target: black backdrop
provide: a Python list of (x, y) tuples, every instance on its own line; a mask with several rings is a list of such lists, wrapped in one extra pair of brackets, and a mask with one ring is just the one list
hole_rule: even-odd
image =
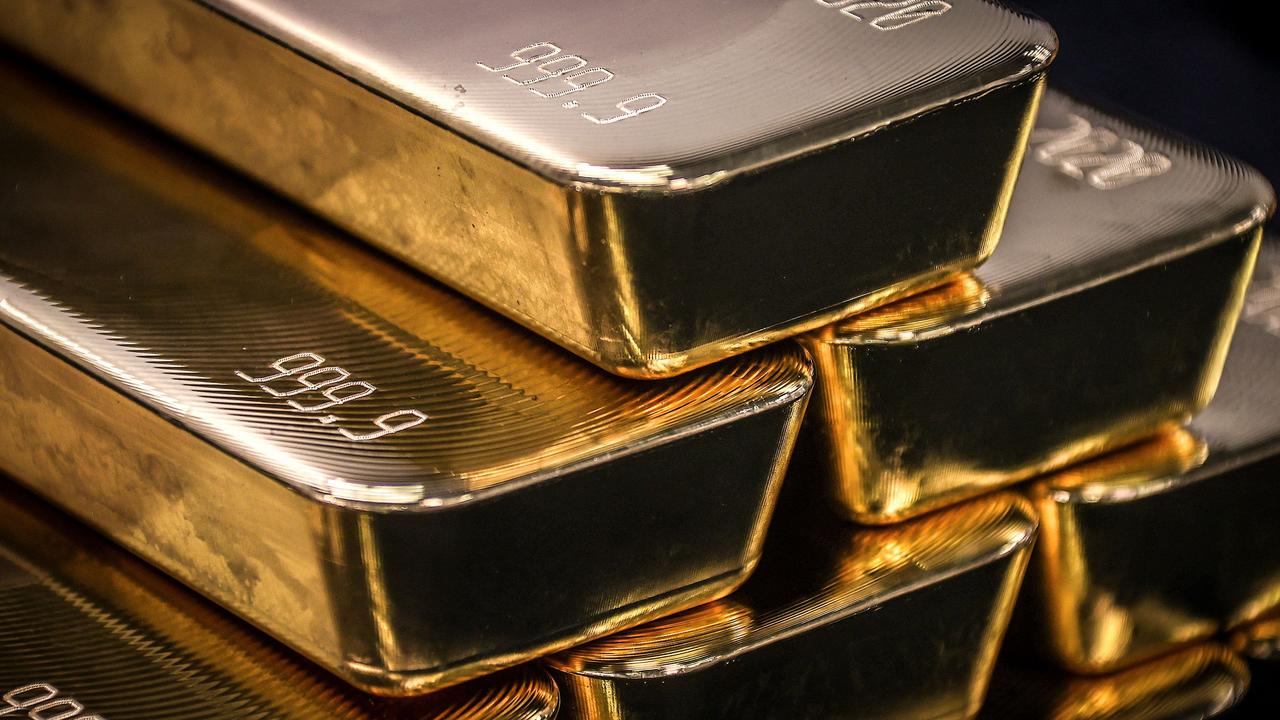
[(1021, 0), (1019, 4), (1051, 22), (1060, 34), (1061, 52), (1050, 72), (1050, 82), (1083, 97), (1121, 107), (1214, 146), (1254, 165), (1280, 187), (1280, 45), (1271, 22), (1263, 19), (1280, 4), (1226, 0), (1190, 0), (1185, 2), (1149, 0)]

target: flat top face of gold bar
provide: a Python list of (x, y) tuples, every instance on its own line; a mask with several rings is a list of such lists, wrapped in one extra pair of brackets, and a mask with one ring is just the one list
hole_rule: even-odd
[(556, 181), (600, 188), (690, 190), (843, 140), (1043, 71), (1056, 51), (1057, 39), (1046, 24), (990, 0), (738, 0), (734, 2), (532, 3), (503, 0), (486, 3), (424, 3), (401, 0), (202, 0), (204, 3), (409, 108)]
[(547, 673), (528, 666), (448, 689), (420, 699), (373, 699), (347, 686), (208, 603), (140, 561), (35, 500), (7, 480), (0, 480), (0, 509), (6, 520), (0, 531), (0, 717), (62, 718), (79, 705), (78, 718), (145, 718), (156, 720), (226, 717), (230, 707), (238, 718), (289, 718), (295, 720), (393, 720), (547, 720), (555, 716), (559, 694)]
[(1257, 171), (1214, 150), (1104, 112), (1051, 89), (1045, 93), (999, 243), (988, 262), (960, 281), (855, 317), (840, 325), (836, 333), (849, 342), (892, 339), (899, 335), (914, 338), (929, 332), (949, 332), (1022, 307), (1048, 302), (1060, 296), (1149, 267), (1257, 228), (1270, 214), (1276, 201), (1271, 187)]
[(441, 507), (491, 495), (667, 442), (801, 399), (813, 382), (809, 362), (796, 347), (771, 348), (669, 381), (636, 382), (610, 376), (388, 261), (341, 240), (335, 233), (201, 165), (198, 159), (126, 133), (103, 118), (84, 118), (58, 104), (0, 114), (0, 321), (251, 465), (322, 501), (362, 507)]
[[(822, 544), (826, 557), (816, 578), (811, 569), (790, 569), (791, 578), (778, 577), (780, 571), (767, 574), (765, 593), (771, 596), (792, 594), (790, 601), (753, 599), (750, 583), (726, 598), (573, 649), (552, 658), (553, 664), (569, 672), (606, 676), (663, 676), (721, 662), (813, 626), (827, 623), (874, 606), (894, 596), (931, 585), (964, 570), (990, 562), (1030, 544), (1037, 524), (1030, 506), (1016, 496), (994, 495), (899, 526), (873, 529), (838, 524)], [(798, 565), (815, 562), (813, 558), (796, 559)]]

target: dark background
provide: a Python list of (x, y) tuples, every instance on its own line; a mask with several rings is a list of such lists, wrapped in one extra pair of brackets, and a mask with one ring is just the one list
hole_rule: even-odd
[(1187, 2), (1144, 0), (1020, 0), (1018, 4), (1050, 21), (1060, 35), (1061, 53), (1050, 71), (1050, 83), (1079, 96), (1124, 109), (1216, 147), (1259, 168), (1275, 186), (1280, 184), (1280, 47), (1272, 23), (1264, 19), (1280, 6), (1271, 3), (1194, 0)]

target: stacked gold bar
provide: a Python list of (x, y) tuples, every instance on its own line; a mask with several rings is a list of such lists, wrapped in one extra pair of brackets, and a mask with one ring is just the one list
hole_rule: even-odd
[[(1280, 447), (1280, 245), (1260, 237), (1276, 200), (1257, 172), (1212, 150), (1043, 89), (1057, 41), (1046, 24), (990, 0), (753, 0), (726, 5), (645, 2), (604, 10), (500, 1), (494, 7), (288, 0), (109, 0), (79, 4), (17, 0), (0, 9), (0, 39), (19, 52), (0, 63), (0, 470), (148, 562), (142, 562), (10, 483), (0, 497), (0, 715), (45, 720), (193, 717), (428, 719), (1176, 718), (1248, 711), (1250, 677), (1274, 676), (1280, 609), (1279, 494), (1269, 489)], [(303, 205), (300, 211), (30, 64), (34, 58)]]

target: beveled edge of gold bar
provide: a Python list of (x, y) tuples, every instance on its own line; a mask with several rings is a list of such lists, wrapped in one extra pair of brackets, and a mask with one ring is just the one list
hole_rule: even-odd
[[(1043, 19), (997, 0), (959, 0), (940, 13), (917, 11), (921, 35), (892, 38), (896, 45), (881, 46), (892, 34), (850, 9), (845, 24), (836, 16), (849, 4), (847, 0), (819, 0), (816, 7), (795, 3), (793, 23), (850, 33), (875, 28), (866, 45), (899, 55), (898, 67), (911, 66), (913, 46), (941, 36), (952, 41), (943, 61), (960, 67), (911, 67), (914, 74), (896, 79), (899, 92), (886, 101), (884, 84), (894, 76), (884, 69), (825, 88), (826, 98), (799, 100), (806, 112), (825, 105), (827, 110), (799, 124), (796, 108), (781, 109), (771, 102), (747, 114), (770, 119), (749, 142), (723, 143), (673, 156), (653, 153), (646, 162), (607, 163), (580, 148), (554, 149), (556, 144), (522, 132), (514, 111), (482, 105), (475, 111), (454, 92), (439, 93), (430, 80), (446, 80), (429, 60), (388, 31), (380, 18), (345, 17), (323, 8), (307, 14), (273, 0), (195, 0), (202, 7), (268, 39), (318, 67), (338, 75), (478, 147), (556, 182), (579, 190), (664, 196), (692, 193), (877, 132), (990, 91), (1043, 76), (1058, 55), (1058, 34)], [(796, 51), (802, 60), (816, 64), (846, 63), (850, 57), (805, 57), (810, 52), (866, 53), (861, 44), (821, 43)], [(582, 140), (573, 124), (544, 122), (541, 131), (571, 145)], [(665, 78), (679, 90), (702, 89), (705, 80), (692, 73)], [(621, 127), (611, 146), (630, 147), (642, 133)], [(700, 38), (710, 54), (733, 46), (729, 37)], [(651, 134), (668, 143), (680, 128), (661, 125)], [(443, 18), (464, 31), (476, 18)], [(856, 93), (878, 82), (881, 91), (869, 96)], [(618, 47), (615, 62), (624, 62), (630, 49)], [(783, 135), (778, 125), (796, 123), (795, 131)], [(345, 35), (341, 31), (355, 24), (364, 32)], [(738, 71), (750, 71), (738, 57)]]
[(837, 573), (818, 592), (778, 608), (755, 609), (738, 602), (733, 596), (612, 635), (549, 657), (546, 661), (559, 672), (586, 678), (645, 679), (692, 673), (707, 666), (723, 663), (796, 634), (872, 609), (876, 605), (944, 581), (968, 570), (1027, 549), (1035, 539), (1038, 521), (1031, 505), (1018, 495), (999, 493), (893, 528), (850, 528), (850, 545)]
[[(241, 702), (258, 702), (289, 718), (336, 717), (353, 720), (395, 717), (447, 720), (552, 720), (560, 705), (557, 685), (546, 671), (531, 663), (416, 699), (373, 700), (329, 675), (93, 532), (0, 475), (0, 513), (6, 519), (0, 537), (0, 551), (50, 591), (140, 652), (171, 659), (154, 677), (112, 679), (117, 685), (102, 691), (117, 694), (136, 679), (153, 682), (167, 672), (200, 687), (217, 683), (224, 693), (239, 690)], [(72, 646), (49, 645), (46, 652), (77, 657)], [(49, 662), (37, 645), (29, 648), (36, 661)], [(112, 661), (112, 657), (97, 653), (83, 662)], [(74, 696), (85, 687), (67, 686), (59, 688)], [(20, 641), (33, 639), (26, 627)], [(138, 703), (156, 700), (144, 693)], [(7, 633), (0, 616), (0, 638)]]

